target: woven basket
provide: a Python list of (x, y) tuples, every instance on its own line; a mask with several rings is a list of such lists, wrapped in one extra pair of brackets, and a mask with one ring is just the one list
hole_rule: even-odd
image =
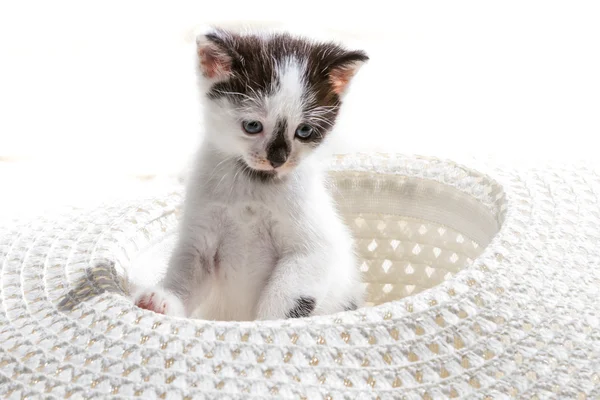
[[(406, 399), (538, 397), (600, 398), (600, 207), (596, 194), (600, 187), (600, 178), (592, 171), (576, 167), (533, 170), (505, 170), (479, 165), (488, 175), (441, 160), (380, 155), (339, 158), (331, 168), (333, 191), (344, 219), (354, 231), (370, 305), (357, 311), (307, 319), (258, 322), (218, 322), (171, 318), (136, 308), (127, 297), (131, 285), (157, 280), (176, 227), (181, 194), (176, 192), (145, 201), (112, 204), (95, 210), (74, 210), (0, 228), (0, 275), (2, 307), (0, 313), (0, 397), (5, 398), (88, 398), (129, 397), (177, 399), (191, 398)], [(157, 270), (145, 267), (153, 260)]]

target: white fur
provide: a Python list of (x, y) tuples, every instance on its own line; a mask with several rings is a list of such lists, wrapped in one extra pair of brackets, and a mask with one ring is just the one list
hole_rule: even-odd
[[(223, 100), (207, 102), (205, 119), (208, 133), (198, 155), (188, 186), (178, 244), (171, 259), (166, 275), (159, 288), (145, 290), (136, 296), (136, 303), (151, 296), (161, 302), (166, 302), (165, 313), (177, 315), (183, 309), (187, 317), (193, 315), (206, 319), (229, 320), (284, 319), (302, 296), (316, 299), (316, 308), (310, 315), (326, 314), (341, 311), (352, 304), (362, 304), (362, 287), (354, 255), (351, 235), (340, 219), (326, 187), (325, 176), (314, 148), (294, 139), (295, 128), (303, 121), (302, 100), (305, 87), (302, 77), (303, 63), (291, 58), (278, 66), (281, 87), (274, 95), (253, 99), (241, 112)], [(273, 182), (261, 182), (248, 177), (238, 164), (240, 158), (254, 169), (273, 170), (265, 159), (265, 149), (278, 118), (286, 118), (288, 125), (288, 135), (293, 144), (288, 162), (278, 170)], [(264, 124), (264, 133), (250, 137), (241, 130), (240, 120), (257, 119)], [(211, 84), (204, 79), (202, 84), (205, 89)]]

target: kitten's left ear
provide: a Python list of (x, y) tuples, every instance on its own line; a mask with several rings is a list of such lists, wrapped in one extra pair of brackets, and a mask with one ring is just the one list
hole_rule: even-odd
[(228, 50), (226, 39), (222, 36), (226, 33), (220, 32), (211, 32), (211, 33), (200, 35), (196, 38), (198, 56), (200, 65), (199, 66), (202, 73), (206, 78), (216, 81), (220, 81), (226, 79), (231, 75), (232, 69), (232, 58)]
[(351, 80), (365, 62), (369, 60), (369, 58), (365, 52), (359, 50), (357, 51), (349, 51), (338, 58), (336, 60), (329, 68), (329, 79), (333, 92), (341, 96), (346, 90)]

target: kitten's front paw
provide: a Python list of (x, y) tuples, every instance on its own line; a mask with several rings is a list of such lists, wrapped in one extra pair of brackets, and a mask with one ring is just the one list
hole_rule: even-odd
[(135, 305), (141, 308), (170, 316), (185, 317), (185, 309), (184, 305), (178, 297), (173, 294), (168, 292), (161, 288), (155, 286), (155, 288), (143, 290), (137, 293), (134, 297), (134, 301)]
[(310, 316), (315, 309), (316, 304), (316, 300), (314, 297), (306, 296), (302, 296), (295, 300), (294, 306), (287, 312), (286, 317), (289, 318), (305, 318)]
[(262, 320), (267, 320), (293, 318), (303, 318), (311, 316), (316, 307), (316, 299), (311, 296), (290, 297), (284, 298), (278, 296), (275, 298), (263, 298), (258, 308), (257, 319)]

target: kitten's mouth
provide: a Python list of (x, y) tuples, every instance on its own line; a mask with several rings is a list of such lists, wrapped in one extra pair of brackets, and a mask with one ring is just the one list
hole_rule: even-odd
[(239, 159), (237, 163), (238, 165), (247, 176), (253, 179), (256, 179), (263, 182), (270, 182), (280, 178), (280, 174), (275, 169), (271, 170), (262, 170), (251, 167), (245, 160)]

